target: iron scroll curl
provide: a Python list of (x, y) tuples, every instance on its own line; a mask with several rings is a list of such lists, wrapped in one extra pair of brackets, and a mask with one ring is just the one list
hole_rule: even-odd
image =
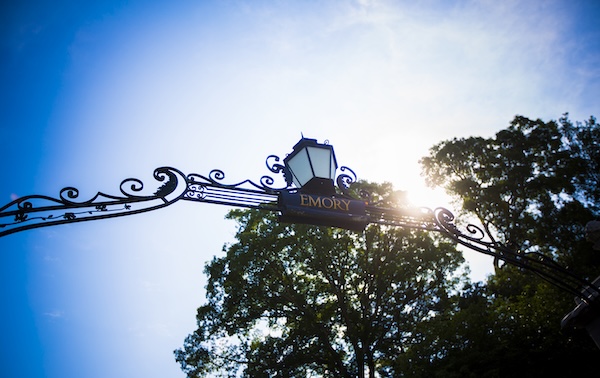
[(66, 187), (60, 190), (57, 198), (43, 195), (29, 195), (16, 199), (0, 208), (0, 237), (20, 231), (54, 225), (108, 218), (140, 213), (149, 211), (167, 206), (179, 200), (185, 191), (185, 177), (179, 170), (169, 167), (156, 168), (153, 174), (154, 180), (165, 183), (150, 195), (140, 195), (145, 186), (141, 180), (133, 178), (124, 179), (119, 185), (120, 195), (114, 195), (98, 192), (88, 200), (80, 200), (80, 190), (74, 187)]
[(600, 289), (590, 281), (576, 274), (569, 269), (562, 266), (551, 258), (536, 251), (525, 252), (508, 246), (496, 240), (491, 233), (488, 225), (479, 226), (471, 223), (464, 226), (465, 233), (454, 223), (454, 215), (448, 210), (444, 208), (437, 208), (433, 213), (433, 218), (436, 226), (434, 230), (438, 231), (471, 250), (479, 252), (493, 257), (495, 269), (501, 269), (506, 266), (513, 266), (535, 274), (549, 283), (575, 296), (585, 303), (590, 303), (590, 298), (600, 295)]
[[(339, 168), (341, 172), (337, 177), (336, 182), (337, 186), (343, 195), (349, 197), (355, 197), (350, 191), (351, 186), (358, 181), (356, 173), (353, 170), (346, 166), (343, 166)], [(372, 201), (372, 195), (367, 191), (363, 189), (358, 189), (358, 199), (363, 200), (369, 203), (373, 202)]]

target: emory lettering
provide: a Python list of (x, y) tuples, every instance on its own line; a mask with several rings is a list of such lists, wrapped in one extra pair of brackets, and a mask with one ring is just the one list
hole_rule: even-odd
[(351, 200), (327, 197), (313, 196), (305, 194), (300, 194), (300, 206), (323, 208), (333, 210), (337, 210), (344, 211), (348, 212)]

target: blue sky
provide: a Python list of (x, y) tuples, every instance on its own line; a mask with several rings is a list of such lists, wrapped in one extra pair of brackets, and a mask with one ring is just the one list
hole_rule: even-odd
[[(284, 157), (303, 134), (321, 141), (328, 140), (335, 147), (338, 163), (351, 167), (361, 179), (392, 182), (397, 189), (407, 189), (415, 204), (425, 206), (450, 205), (441, 193), (425, 189), (417, 161), (434, 143), (454, 137), (488, 136), (505, 127), (516, 114), (550, 121), (569, 111), (572, 120), (584, 120), (599, 113), (600, 55), (599, 3), (578, 1), (198, 1), (4, 2), (0, 14), (0, 134), (3, 166), (0, 203), (31, 193), (56, 196), (64, 186), (76, 186), (85, 200), (99, 191), (117, 194), (120, 181), (133, 176), (151, 185), (153, 169), (168, 164), (188, 173), (206, 174), (213, 168), (223, 169), (231, 183), (266, 175), (265, 158), (272, 153)], [(0, 238), (0, 300), (2, 304), (0, 375), (8, 377), (183, 377), (171, 354), (195, 327), (195, 309), (204, 301), (204, 266), (233, 237), (235, 225), (223, 219), (227, 208), (212, 205), (181, 203), (157, 212), (111, 220), (37, 229)], [(491, 260), (467, 253), (476, 280), (491, 271)]]

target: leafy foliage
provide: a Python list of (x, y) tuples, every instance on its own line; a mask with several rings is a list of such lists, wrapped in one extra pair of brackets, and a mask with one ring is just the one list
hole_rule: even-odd
[[(495, 226), (497, 237), (516, 251), (543, 253), (591, 281), (600, 273), (600, 259), (585, 240), (584, 225), (600, 215), (599, 177), (600, 151), (600, 130), (594, 118), (584, 123), (573, 124), (566, 115), (558, 121), (542, 122), (517, 115), (508, 128), (497, 133), (494, 138), (473, 137), (442, 142), (431, 149), (429, 156), (422, 159), (423, 170), (430, 185), (444, 187), (462, 206), (464, 212), (476, 216), (483, 224)], [(505, 266), (489, 278), (486, 285), (478, 285), (466, 293), (456, 309), (434, 319), (428, 329), (442, 329), (450, 323), (457, 334), (427, 333), (428, 345), (441, 345), (432, 348), (424, 347), (418, 350), (421, 356), (427, 356), (435, 370), (443, 376), (524, 376), (571, 375), (591, 369), (591, 362), (598, 352), (587, 336), (574, 335), (570, 338), (560, 333), (560, 319), (575, 306), (569, 295), (516, 268)]]
[[(210, 372), (217, 372), (225, 376), (305, 377), (312, 375), (327, 377), (399, 376), (405, 354), (418, 340), (417, 325), (441, 313), (456, 297), (456, 290), (466, 277), (460, 269), (462, 257), (452, 244), (437, 239), (427, 233), (371, 226), (362, 235), (339, 229), (300, 225), (283, 225), (274, 216), (251, 210), (235, 210), (228, 215), (240, 224), (235, 243), (225, 248), (226, 255), (212, 260), (205, 268), (209, 278), (207, 289), (207, 303), (197, 310), (198, 329), (188, 336), (182, 349), (175, 351), (177, 360), (188, 377), (198, 377)], [(379, 199), (391, 198), (391, 186), (369, 184), (370, 188), (379, 191)]]
[[(584, 124), (574, 124), (565, 116), (558, 121), (531, 120), (517, 115), (508, 128), (497, 133), (494, 138), (473, 137), (442, 142), (431, 148), (429, 156), (422, 159), (423, 172), (429, 185), (442, 186), (460, 202), (464, 211), (476, 215), (483, 223), (501, 225), (497, 230), (499, 236), (505, 243), (511, 243), (521, 250), (544, 248), (549, 252), (554, 252), (563, 240), (573, 240), (564, 234), (583, 235), (584, 221), (593, 219), (600, 211), (600, 129), (593, 118)], [(561, 233), (549, 233), (551, 227)], [(553, 221), (556, 219), (566, 219), (570, 221)], [(542, 229), (539, 222), (544, 222)]]

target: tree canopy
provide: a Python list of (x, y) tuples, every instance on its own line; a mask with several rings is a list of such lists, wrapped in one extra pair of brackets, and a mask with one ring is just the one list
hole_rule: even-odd
[(420, 160), (429, 186), (442, 186), (457, 200), (464, 212), (474, 215), (483, 223), (493, 225), (499, 239), (519, 251), (540, 251), (575, 269), (593, 279), (599, 272), (593, 268), (600, 262), (592, 253), (585, 239), (584, 225), (600, 215), (600, 130), (593, 116), (588, 122), (573, 124), (566, 115), (558, 121), (533, 120), (520, 116), (515, 117), (508, 128), (500, 131), (492, 138), (472, 137), (442, 142), (431, 148), (430, 155)]
[[(210, 372), (218, 372), (226, 376), (305, 377), (311, 375), (330, 377), (398, 376), (407, 363), (401, 359), (412, 345), (419, 342), (418, 324), (441, 312), (455, 296), (465, 278), (465, 272), (459, 269), (464, 261), (454, 245), (426, 233), (371, 225), (362, 235), (341, 229), (280, 223), (275, 216), (251, 210), (234, 210), (228, 216), (238, 222), (237, 241), (225, 248), (225, 257), (216, 257), (205, 267), (208, 277), (207, 294), (208, 302), (197, 310), (198, 329), (186, 339), (183, 348), (176, 352), (176, 357), (188, 377), (198, 377)], [(371, 185), (381, 196), (390, 194), (390, 185)]]
[[(492, 225), (498, 239), (520, 253), (539, 252), (552, 258), (590, 281), (600, 274), (600, 257), (585, 240), (584, 225), (600, 215), (599, 179), (600, 130), (594, 118), (584, 123), (572, 123), (566, 115), (557, 121), (547, 122), (516, 116), (507, 129), (499, 131), (493, 138), (474, 137), (445, 141), (431, 148), (430, 155), (422, 159), (423, 171), (430, 185), (444, 187), (459, 203), (465, 213), (476, 216), (482, 223)], [(462, 374), (501, 376), (530, 376), (559, 375), (563, 372), (573, 375), (576, 370), (587, 371), (598, 351), (587, 336), (560, 334), (560, 319), (575, 307), (572, 297), (522, 270), (507, 265), (488, 278), (486, 285), (466, 293), (458, 308), (446, 317), (450, 325), (460, 321), (456, 334), (435, 337), (444, 338), (445, 351), (420, 351), (424, 354), (438, 353), (437, 371), (455, 371), (459, 362)], [(488, 350), (484, 357), (480, 352), (481, 348)], [(435, 322), (443, 321), (444, 317), (438, 317)]]

